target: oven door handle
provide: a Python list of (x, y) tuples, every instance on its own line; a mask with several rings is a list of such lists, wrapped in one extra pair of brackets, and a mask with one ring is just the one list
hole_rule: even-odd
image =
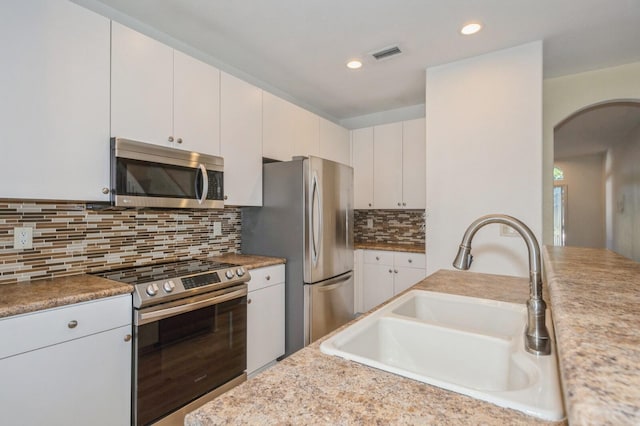
[(148, 323), (157, 321), (180, 314), (189, 312), (209, 306), (225, 302), (230, 300), (239, 298), (247, 295), (247, 290), (244, 288), (206, 299), (182, 305), (149, 312), (137, 312), (135, 325), (143, 325)]

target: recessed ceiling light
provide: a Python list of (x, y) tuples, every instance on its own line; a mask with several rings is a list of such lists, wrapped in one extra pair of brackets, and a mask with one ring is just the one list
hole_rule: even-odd
[(362, 63), (360, 60), (354, 59), (355, 60), (351, 60), (346, 64), (348, 68), (353, 69), (358, 69), (362, 67)]
[(470, 35), (474, 34), (478, 32), (482, 29), (482, 25), (480, 23), (474, 22), (475, 23), (470, 23), (465, 25), (461, 28), (460, 33), (464, 35)]

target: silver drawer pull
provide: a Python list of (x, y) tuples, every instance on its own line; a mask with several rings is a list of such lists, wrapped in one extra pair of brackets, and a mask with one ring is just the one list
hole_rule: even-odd
[(391, 273), (393, 272), (392, 269), (389, 269), (388, 272)]
[(76, 320), (71, 320), (73, 321), (69, 321), (68, 326), (68, 328), (72, 329), (77, 327), (78, 323)]
[(268, 281), (271, 279), (270, 275), (267, 275), (266, 278), (267, 282)]
[(408, 263), (412, 263), (412, 259), (408, 259)]
[(132, 335), (131, 334), (127, 334), (126, 336), (125, 334), (124, 341), (127, 342), (131, 341), (132, 337)]
[(380, 260), (379, 256), (376, 256), (376, 260), (379, 261)]
[(248, 299), (247, 302), (247, 304), (251, 304), (252, 303), (252, 299)]

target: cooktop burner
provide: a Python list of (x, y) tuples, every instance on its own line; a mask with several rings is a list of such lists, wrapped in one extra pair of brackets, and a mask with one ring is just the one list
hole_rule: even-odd
[(139, 308), (162, 303), (202, 293), (214, 291), (238, 284), (242, 284), (250, 279), (249, 273), (241, 266), (229, 263), (219, 262), (208, 259), (190, 259), (186, 260), (130, 267), (98, 272), (91, 274), (116, 281), (134, 285), (133, 300), (133, 307)]

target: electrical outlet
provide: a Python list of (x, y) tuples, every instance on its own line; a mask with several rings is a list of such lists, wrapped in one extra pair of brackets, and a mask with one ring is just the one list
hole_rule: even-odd
[(14, 249), (31, 249), (33, 246), (32, 240), (33, 238), (33, 229), (29, 227), (15, 227), (14, 230)]
[(222, 229), (221, 222), (214, 222), (213, 225), (213, 236), (216, 237), (222, 235)]
[(367, 228), (373, 228), (373, 219), (369, 218), (368, 220), (367, 218)]

